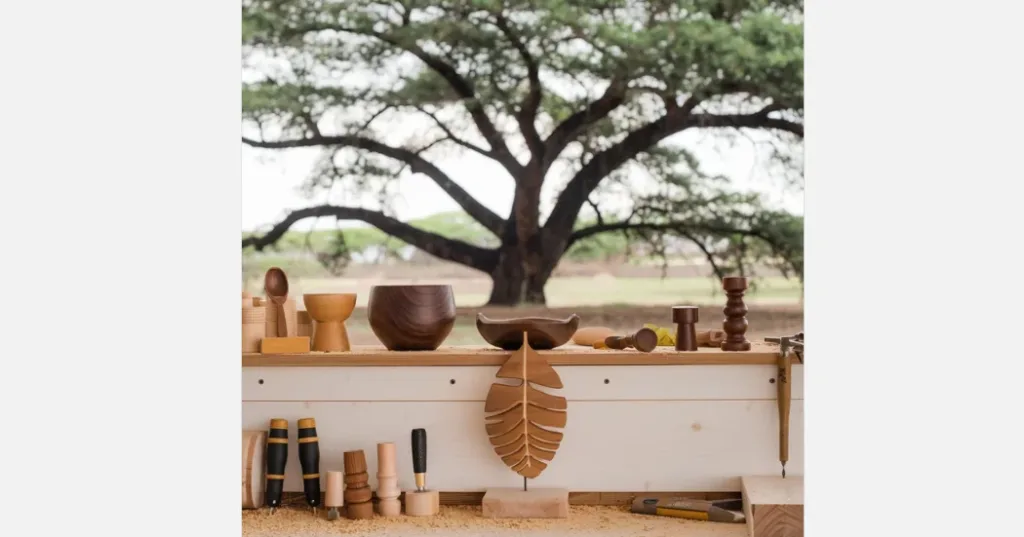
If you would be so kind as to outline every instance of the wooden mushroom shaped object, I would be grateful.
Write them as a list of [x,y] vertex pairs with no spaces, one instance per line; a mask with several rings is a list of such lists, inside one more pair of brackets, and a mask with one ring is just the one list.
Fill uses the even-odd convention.
[[371,328],[374,333],[387,349],[397,351],[428,350],[436,350],[450,333],[455,323],[456,311],[453,291],[450,285],[389,285],[371,287],[367,307],[367,314]]
[[521,348],[510,357],[497,373],[497,378],[521,380],[518,385],[493,383],[485,402],[486,432],[498,456],[516,473],[526,478],[534,478],[540,475],[554,457],[564,434],[554,429],[564,428],[567,422],[567,400],[563,397],[547,393],[534,388],[532,384],[560,390],[563,385],[557,373],[530,345],[526,331],[520,334]]
[[697,351],[698,347],[698,341],[695,326],[698,321],[698,308],[693,306],[677,306],[672,308],[672,321],[677,324],[675,343],[675,350],[680,351]]
[[303,294],[303,301],[309,316],[315,323],[313,330],[312,350],[319,352],[346,352],[350,350],[350,345],[347,331],[344,323],[350,316],[356,305],[356,294],[343,294]]
[[657,347],[658,339],[658,335],[654,330],[645,327],[640,329],[632,335],[624,336],[610,336],[604,339],[604,344],[606,348],[618,350],[624,350],[630,348],[634,348],[639,351],[647,353],[651,352]]

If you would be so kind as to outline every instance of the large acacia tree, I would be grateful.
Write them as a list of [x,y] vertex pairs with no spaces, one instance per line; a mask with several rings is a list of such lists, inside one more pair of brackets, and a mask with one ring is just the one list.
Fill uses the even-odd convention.
[[[471,244],[419,229],[389,215],[387,203],[372,209],[361,204],[316,206],[294,211],[264,234],[245,237],[242,245],[262,249],[276,242],[297,221],[318,216],[363,221],[436,257],[478,269],[494,279],[490,304],[544,303],[544,286],[564,253],[576,243],[603,233],[624,233],[662,245],[666,237],[691,241],[704,253],[717,273],[742,269],[752,259],[766,260],[802,275],[802,220],[764,207],[756,196],[730,191],[728,181],[703,174],[691,154],[668,138],[687,130],[744,135],[768,133],[782,169],[798,172],[803,133],[803,57],[802,0],[587,0],[583,1],[443,0],[246,0],[243,5],[245,145],[274,150],[305,147],[323,148],[325,156],[307,185],[312,189],[343,187],[387,197],[388,185],[405,170],[428,177],[495,238],[492,244]],[[479,181],[514,183],[512,211],[503,217],[479,202],[431,161],[451,149],[478,154],[496,162],[508,177],[480,177]],[[541,189],[546,181],[559,181],[557,197],[548,211],[542,211]],[[428,122],[430,131],[394,129],[403,118]],[[630,196],[627,209],[601,210],[609,196]]]

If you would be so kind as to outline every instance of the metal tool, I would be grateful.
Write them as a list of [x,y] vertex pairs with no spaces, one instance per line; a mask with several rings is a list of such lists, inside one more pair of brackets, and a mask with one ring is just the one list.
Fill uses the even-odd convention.
[[732,499],[712,501],[698,500],[683,498],[669,498],[665,499],[649,498],[638,498],[633,501],[631,508],[632,513],[666,516],[716,522],[745,523],[745,516],[742,512],[742,499]]
[[779,458],[782,468],[782,477],[786,478],[786,466],[789,454],[789,426],[790,418],[792,358],[791,352],[798,348],[803,350],[803,332],[796,335],[777,338],[765,338],[766,342],[780,344],[778,363],[777,382],[777,397],[779,413]]

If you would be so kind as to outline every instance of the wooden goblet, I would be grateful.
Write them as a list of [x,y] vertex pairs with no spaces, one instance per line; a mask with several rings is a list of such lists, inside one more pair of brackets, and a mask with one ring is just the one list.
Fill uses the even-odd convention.
[[346,352],[350,350],[349,338],[344,323],[350,316],[356,304],[356,294],[352,293],[342,294],[304,294],[303,299],[307,312],[315,323],[312,350],[319,352]]

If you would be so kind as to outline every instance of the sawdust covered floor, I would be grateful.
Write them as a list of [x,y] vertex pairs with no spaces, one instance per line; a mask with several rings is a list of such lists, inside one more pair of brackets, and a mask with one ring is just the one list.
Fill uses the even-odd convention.
[[544,520],[487,519],[482,517],[478,506],[442,506],[440,515],[422,518],[404,516],[388,519],[375,515],[374,519],[327,521],[325,509],[319,509],[316,519],[309,508],[285,507],[270,515],[269,509],[242,510],[243,537],[314,537],[338,535],[396,537],[444,536],[457,537],[511,537],[524,535],[551,537],[571,536],[606,537],[741,537],[746,535],[746,525],[695,521],[630,513],[628,507],[571,506],[569,518]]

